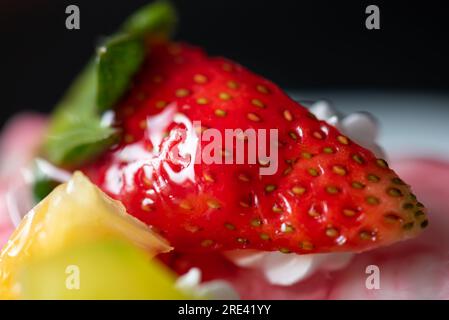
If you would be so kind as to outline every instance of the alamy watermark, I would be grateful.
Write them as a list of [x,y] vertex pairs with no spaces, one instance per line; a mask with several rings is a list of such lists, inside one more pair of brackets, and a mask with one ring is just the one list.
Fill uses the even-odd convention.
[[65,21],[65,25],[68,30],[79,30],[80,28],[80,10],[78,6],[76,5],[70,5],[66,7],[65,13],[68,14]]
[[380,29],[380,10],[378,6],[376,5],[370,5],[366,7],[365,12],[368,15],[365,21],[365,25],[368,30],[376,30]]
[[[69,16],[67,16],[65,21],[65,25],[68,30],[80,30],[80,8],[76,5],[68,5],[65,10],[65,13]],[[365,12],[368,15],[365,21],[365,25],[368,30],[376,30],[380,29],[380,8],[376,5],[370,5],[366,7]]]
[[365,270],[365,272],[368,276],[365,281],[365,287],[369,290],[379,290],[380,288],[380,268],[376,265],[368,265]]
[[75,265],[68,265],[65,270],[65,274],[67,275],[65,283],[66,289],[71,290],[79,290],[80,288],[80,270],[79,266]]

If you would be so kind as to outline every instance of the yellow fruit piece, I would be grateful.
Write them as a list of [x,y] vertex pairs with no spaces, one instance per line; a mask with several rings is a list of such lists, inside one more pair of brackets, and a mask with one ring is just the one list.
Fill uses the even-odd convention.
[[66,248],[79,244],[108,239],[116,239],[125,241],[152,254],[169,251],[171,248],[166,241],[156,234],[146,225],[128,214],[121,203],[109,197],[93,184],[80,172],[75,172],[70,181],[57,187],[42,201],[26,215],[3,249],[0,255],[0,298],[17,298],[20,294],[20,288],[13,280],[20,267],[34,258],[43,258],[57,253]]
[[17,281],[21,288],[21,298],[26,299],[158,299],[186,299],[187,297],[174,288],[175,278],[168,269],[155,260],[149,260],[147,253],[125,242],[113,240],[106,241],[97,241],[91,244],[84,244],[69,248],[58,254],[45,258],[36,260],[22,268]]

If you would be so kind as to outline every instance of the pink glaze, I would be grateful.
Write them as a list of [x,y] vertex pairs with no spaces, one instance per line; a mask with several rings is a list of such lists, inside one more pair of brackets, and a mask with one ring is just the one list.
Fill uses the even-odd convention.
[[9,121],[3,129],[0,138],[0,245],[2,246],[7,240],[13,229],[12,223],[8,213],[8,193],[12,190],[21,190],[25,182],[22,170],[31,160],[35,155],[45,130],[46,118],[40,115],[32,113],[26,113],[17,115]]
[[[268,283],[259,271],[239,268],[217,255],[213,257],[191,256],[178,257],[168,263],[181,273],[193,266],[199,267],[204,273],[204,280],[224,279],[233,284],[243,299],[449,299],[449,201],[449,187],[449,163],[425,159],[402,159],[391,162],[401,177],[413,186],[413,190],[429,209],[430,226],[422,235],[415,239],[387,247],[356,255],[347,268],[336,272],[319,272],[304,281],[288,287],[272,285]],[[367,290],[365,283],[368,275],[365,268],[370,265],[377,265],[380,271],[380,289]]]

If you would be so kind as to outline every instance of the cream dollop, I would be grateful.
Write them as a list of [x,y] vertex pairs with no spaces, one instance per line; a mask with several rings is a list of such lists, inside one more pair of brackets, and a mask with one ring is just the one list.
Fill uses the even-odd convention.
[[345,115],[335,109],[329,101],[325,100],[319,100],[312,104],[309,109],[318,119],[325,121],[329,124],[336,127],[343,133],[362,146],[370,150],[378,157],[384,158],[385,156],[383,149],[376,142],[379,132],[379,125],[377,119],[372,115],[370,113],[361,111],[352,113]]
[[239,295],[229,283],[223,280],[215,280],[201,283],[201,270],[197,268],[191,268],[189,271],[178,278],[175,284],[176,288],[188,294],[193,295],[197,298],[207,298],[217,300],[239,300]]
[[[237,265],[244,268],[253,268],[261,270],[267,280],[272,284],[284,286],[288,286],[294,284],[307,278],[318,271],[335,271],[345,268],[350,262],[353,256],[351,253],[336,253],[314,254],[302,255],[286,254],[278,252],[264,252],[253,250],[234,250],[226,253],[227,258]],[[379,128],[377,120],[370,114],[366,112],[357,112],[345,115],[336,110],[328,100],[319,100],[310,105],[309,110],[319,119],[325,121],[329,124],[336,127],[344,134],[362,146],[370,150],[378,157],[385,158],[384,150],[379,146],[376,141],[378,136]]]

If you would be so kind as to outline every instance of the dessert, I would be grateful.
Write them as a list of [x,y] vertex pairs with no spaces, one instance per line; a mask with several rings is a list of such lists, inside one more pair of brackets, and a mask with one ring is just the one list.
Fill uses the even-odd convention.
[[[37,209],[45,219],[55,217],[51,210],[39,211],[72,183],[85,183],[87,195],[105,192],[101,199],[118,207],[120,214],[111,214],[118,223],[112,223],[109,218],[96,218],[102,211],[95,205],[87,216],[74,211],[73,195],[62,199],[59,205],[67,206],[70,215],[49,225],[52,230],[68,237],[80,218],[89,230],[120,229],[120,238],[127,225],[143,231],[126,233],[125,245],[149,249],[134,238],[141,232],[170,245],[174,250],[158,256],[170,269],[182,274],[196,267],[200,268],[206,280],[217,280],[221,269],[237,259],[236,254],[260,265],[261,254],[275,265],[292,263],[296,269],[309,262],[295,259],[296,255],[331,253],[336,257],[320,256],[312,261],[327,266],[338,260],[336,269],[346,268],[353,254],[385,246],[416,236],[428,226],[427,211],[408,186],[388,165],[375,145],[342,132],[331,123],[320,120],[271,82],[227,59],[208,57],[202,49],[186,44],[173,42],[168,38],[174,19],[173,9],[163,1],[144,8],[125,22],[118,33],[110,38],[98,49],[96,57],[84,70],[58,106],[50,121],[39,156],[66,173],[81,171],[98,187],[93,187],[81,173],[75,173],[68,185],[58,187],[46,196],[58,182],[55,176],[34,170],[34,189],[36,196],[44,199],[26,218],[3,251],[0,265],[2,279],[19,269],[25,270],[24,287],[33,288],[33,269],[58,266],[70,249],[61,245],[47,258],[44,253],[54,245],[53,240],[45,244],[41,259],[49,259],[34,265],[8,253],[12,243],[25,241],[29,236],[21,233]],[[98,232],[76,233],[80,239],[101,243],[75,251],[82,261],[91,260],[89,251],[110,247],[89,236]],[[271,280],[287,286],[299,281],[303,276],[281,281],[271,274]],[[1,284],[17,295],[7,279]],[[231,145],[226,142],[227,130],[232,130]],[[217,262],[208,269],[203,267],[206,260]],[[119,257],[105,254],[108,262]],[[26,260],[35,254],[25,251]],[[270,139],[258,133],[270,133]],[[242,150],[244,162],[238,160]],[[56,213],[61,216],[65,209]]]
[[[209,58],[201,50],[180,44],[152,44],[148,59],[132,88],[118,109],[117,119],[123,131],[123,139],[115,148],[82,168],[84,172],[102,189],[125,205],[131,214],[157,229],[180,252],[243,249],[305,253],[347,251],[362,251],[415,235],[426,225],[425,210],[416,200],[408,187],[388,166],[384,160],[376,158],[370,151],[359,146],[331,126],[314,118],[307,110],[291,99],[272,83],[253,74],[237,64],[221,58]],[[258,164],[225,162],[239,151],[235,145],[233,149],[209,149],[209,140],[204,138],[210,128],[216,129],[224,138],[226,129],[239,130],[246,135],[246,130],[278,130],[278,151],[274,174],[262,175],[260,160]],[[234,138],[249,146],[251,137],[241,137],[236,134]],[[193,125],[193,121],[200,121],[202,133],[198,135]],[[208,152],[212,153],[213,163],[207,163]],[[128,116],[124,114],[131,106],[135,111]],[[197,163],[192,160],[198,157],[202,158]],[[164,80],[154,82],[159,77]]]

